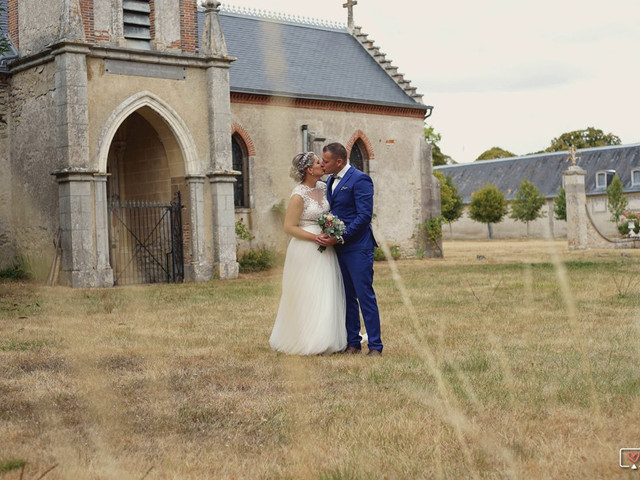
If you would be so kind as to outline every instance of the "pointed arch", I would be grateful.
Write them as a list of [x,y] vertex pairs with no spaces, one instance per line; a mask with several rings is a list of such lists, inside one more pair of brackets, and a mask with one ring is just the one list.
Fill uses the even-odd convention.
[[232,125],[232,169],[240,173],[236,177],[236,181],[234,185],[234,205],[236,209],[249,209],[251,205],[251,169],[252,159],[256,156],[255,146],[250,136],[244,127],[235,122]]
[[241,125],[235,122],[232,125],[231,132],[232,136],[236,135],[240,137],[244,143],[246,147],[248,156],[252,157],[256,156],[255,146],[254,143],[246,129]]
[[345,147],[347,151],[347,157],[349,157],[353,146],[359,139],[366,150],[364,152],[369,160],[375,160],[375,154],[371,143],[366,135],[362,130],[358,129],[354,133],[346,144]]
[[107,120],[99,136],[97,148],[98,170],[102,173],[106,172],[109,149],[116,133],[121,124],[134,112],[146,107],[154,112],[163,122],[173,135],[181,151],[184,160],[186,176],[201,174],[198,167],[197,153],[194,140],[186,124],[176,111],[159,97],[147,91],[142,91],[128,98],[115,108]]

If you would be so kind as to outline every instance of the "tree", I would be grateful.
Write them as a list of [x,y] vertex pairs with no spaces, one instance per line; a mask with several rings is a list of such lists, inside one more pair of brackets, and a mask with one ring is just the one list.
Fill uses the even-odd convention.
[[539,191],[535,184],[525,179],[520,184],[517,192],[511,204],[511,210],[510,217],[515,220],[525,222],[527,230],[527,236],[529,236],[529,222],[545,216],[542,208],[546,201],[545,197]]
[[623,193],[623,185],[617,173],[616,173],[606,191],[609,211],[612,215],[610,220],[618,224],[623,213],[626,211],[628,204],[627,200]]
[[499,191],[497,187],[488,183],[485,187],[472,193],[469,214],[470,218],[476,221],[487,224],[488,228],[488,233],[490,240],[492,237],[492,224],[501,222],[508,210],[506,200],[503,194]]
[[480,155],[475,161],[480,161],[485,160],[505,158],[514,157],[517,155],[499,147],[492,147],[491,149],[487,150]]
[[591,127],[585,129],[567,132],[552,140],[550,145],[544,152],[551,152],[568,150],[572,146],[578,149],[584,148],[605,146],[614,145],[621,145],[621,139],[612,133],[605,134],[602,130]]
[[452,159],[447,155],[442,152],[438,144],[441,140],[441,134],[435,132],[434,127],[425,125],[424,132],[426,141],[432,148],[432,165],[437,166],[446,165],[450,163],[454,163]]
[[446,176],[441,172],[437,170],[433,172],[440,182],[441,211],[441,215],[444,221],[448,223],[451,230],[451,224],[462,216],[464,207],[462,201],[462,197],[458,194],[457,187],[454,183],[451,176]]
[[553,210],[555,219],[567,221],[566,202],[566,192],[564,188],[561,188],[557,196],[554,200],[553,205]]

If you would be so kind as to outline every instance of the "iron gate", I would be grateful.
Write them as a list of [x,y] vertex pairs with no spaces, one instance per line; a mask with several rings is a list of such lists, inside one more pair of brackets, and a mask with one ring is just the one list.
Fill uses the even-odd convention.
[[178,192],[174,201],[167,205],[153,202],[113,202],[109,203],[110,223],[111,264],[114,274],[114,284],[121,285],[167,282],[182,282],[184,278],[182,223],[181,215],[182,211],[180,192]]

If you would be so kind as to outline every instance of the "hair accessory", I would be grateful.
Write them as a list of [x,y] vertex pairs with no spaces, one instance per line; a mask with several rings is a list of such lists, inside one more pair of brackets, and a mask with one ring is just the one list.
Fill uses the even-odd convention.
[[307,168],[313,165],[313,158],[316,153],[308,151],[310,152],[300,153],[295,156],[292,161],[292,166],[290,172],[290,176],[297,181],[302,182],[306,175],[306,168]]

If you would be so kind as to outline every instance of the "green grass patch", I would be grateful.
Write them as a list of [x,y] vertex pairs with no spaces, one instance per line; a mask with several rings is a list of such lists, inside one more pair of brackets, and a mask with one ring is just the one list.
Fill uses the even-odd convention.
[[0,344],[0,351],[24,351],[29,350],[38,349],[46,345],[44,341],[28,341],[16,342],[12,340],[7,344]]
[[0,473],[5,473],[14,470],[22,468],[26,463],[24,460],[9,460],[5,461],[0,461]]

